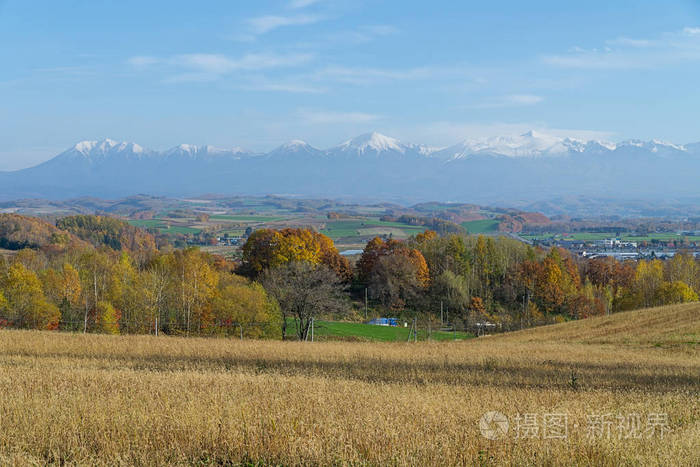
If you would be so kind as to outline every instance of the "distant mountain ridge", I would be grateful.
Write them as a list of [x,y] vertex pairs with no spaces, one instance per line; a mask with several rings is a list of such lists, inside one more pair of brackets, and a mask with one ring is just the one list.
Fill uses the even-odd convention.
[[434,200],[469,202],[504,202],[543,201],[562,196],[613,196],[667,200],[700,196],[697,180],[700,175],[700,143],[682,145],[654,140],[646,141],[630,140],[617,143],[562,137],[531,131],[520,135],[467,140],[452,146],[440,148],[404,143],[394,138],[376,133],[364,134],[327,149],[316,148],[301,140],[293,140],[266,153],[183,144],[164,151],[153,151],[134,143],[109,140],[80,142],[52,159],[34,167],[12,172],[0,172],[0,198],[7,199],[38,197],[55,199],[81,196],[119,197],[137,193],[172,196],[184,196],[208,193],[235,194],[285,194],[309,196],[368,197],[413,201]]

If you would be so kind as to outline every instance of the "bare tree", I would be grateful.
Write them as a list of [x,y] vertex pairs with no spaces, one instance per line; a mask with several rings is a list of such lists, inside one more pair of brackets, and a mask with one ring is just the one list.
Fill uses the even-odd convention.
[[266,271],[261,281],[265,288],[278,302],[283,315],[282,326],[282,337],[286,339],[286,322],[289,317],[293,318],[296,324],[297,334],[300,340],[305,340],[310,330],[311,320],[322,314],[347,312],[348,308],[347,300],[344,294],[344,288],[335,272],[323,265],[315,265],[305,262],[294,262]]

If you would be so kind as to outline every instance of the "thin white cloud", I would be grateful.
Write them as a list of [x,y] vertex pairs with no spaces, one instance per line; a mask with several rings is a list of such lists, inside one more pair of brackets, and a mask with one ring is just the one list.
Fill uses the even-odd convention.
[[544,100],[543,96],[528,94],[512,94],[510,95],[500,96],[488,99],[482,102],[467,107],[484,109],[491,108],[513,107],[522,106],[529,106],[538,104]]
[[293,67],[305,64],[313,60],[314,56],[308,53],[284,54],[269,54],[265,53],[253,54],[247,54],[240,57],[231,57],[219,54],[197,53],[199,54],[182,54],[168,57],[134,56],[126,62],[138,69],[143,69],[155,66],[171,75],[164,80],[168,82],[202,82],[211,81],[233,72],[244,71],[249,72],[276,68]]
[[226,56],[215,54],[186,54],[173,57],[170,62],[177,65],[195,69],[200,71],[218,74],[222,74],[238,70],[257,70],[273,68],[295,66],[307,63],[314,57],[310,54],[291,54],[287,55],[269,54],[247,54],[239,58],[231,58]]
[[309,124],[344,124],[367,123],[373,122],[381,119],[382,116],[375,114],[359,112],[341,112],[318,110],[300,109],[297,114],[303,122]]
[[379,37],[393,35],[398,33],[399,29],[391,25],[371,25],[367,26],[361,26],[354,30],[335,32],[325,39],[325,43],[335,44],[340,43],[360,44],[372,41]]
[[299,14],[301,15],[282,16],[274,15],[270,15],[253,18],[248,19],[248,23],[251,27],[254,34],[264,34],[278,28],[286,26],[294,26],[314,24],[325,19],[323,16],[315,15]]
[[289,8],[295,9],[299,9],[308,7],[315,4],[319,3],[323,0],[292,0],[288,3]]
[[136,56],[128,58],[127,62],[131,65],[137,67],[145,67],[156,64],[159,60],[157,58],[148,56]]
[[549,55],[542,57],[543,62],[550,65],[566,68],[595,69],[630,69],[653,68],[700,60],[700,27],[686,27],[679,31],[664,33],[655,38],[633,38],[623,37],[607,41],[603,47],[591,49],[573,48],[567,54]]
[[266,91],[291,93],[308,94],[320,94],[328,92],[328,89],[324,87],[317,87],[298,83],[276,82],[262,82],[255,80],[253,83],[242,86],[243,89],[255,91]]
[[470,70],[464,68],[456,67],[429,66],[404,69],[398,69],[358,68],[337,66],[333,66],[317,71],[314,75],[315,79],[323,80],[328,79],[342,83],[360,85],[367,85],[385,81],[389,82],[394,81],[427,80],[452,78],[469,79],[474,79]]

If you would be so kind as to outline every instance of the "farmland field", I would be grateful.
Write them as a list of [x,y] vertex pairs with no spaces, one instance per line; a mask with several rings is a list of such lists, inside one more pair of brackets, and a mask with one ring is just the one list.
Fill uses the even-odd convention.
[[137,227],[146,228],[155,228],[164,233],[195,234],[201,231],[201,229],[196,228],[184,225],[173,224],[165,220],[159,219],[149,219],[147,220],[130,220],[129,223]]
[[413,226],[396,222],[381,221],[376,219],[368,218],[366,219],[361,219],[330,221],[326,223],[326,227],[320,231],[334,240],[342,239],[351,240],[356,240],[360,238],[370,238],[375,236],[390,235],[397,238],[403,239],[421,232],[427,228],[420,226]]
[[[142,465],[213,464],[527,465],[700,465],[700,358],[700,305],[690,304],[623,313],[496,336],[453,342],[385,343],[325,342],[317,343],[141,336],[113,336],[32,331],[0,331],[0,461],[4,464],[138,464]],[[483,417],[488,411],[499,411],[504,418]]]
[[463,222],[461,225],[467,229],[470,234],[477,234],[484,233],[497,232],[498,230],[499,220],[495,219],[485,219],[481,220]]
[[282,220],[286,217],[274,216],[248,215],[215,215],[210,217],[213,220],[239,221],[246,222],[272,222]]

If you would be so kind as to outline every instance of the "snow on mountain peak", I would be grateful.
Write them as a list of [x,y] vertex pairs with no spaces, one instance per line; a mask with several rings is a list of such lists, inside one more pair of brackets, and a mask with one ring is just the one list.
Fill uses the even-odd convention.
[[197,159],[209,159],[224,156],[232,156],[246,152],[241,148],[223,149],[210,145],[199,146],[191,144],[181,144],[162,153],[166,156],[176,156]]
[[618,146],[630,146],[645,149],[655,153],[661,149],[666,150],[672,150],[685,152],[688,150],[685,146],[672,143],[656,139],[652,139],[651,141],[645,141],[637,139],[633,139],[622,142]]
[[176,147],[176,149],[183,152],[192,154],[197,152],[199,149],[196,145],[188,144],[181,144]]
[[97,141],[90,141],[86,140],[84,141],[78,142],[78,143],[74,145],[73,149],[81,153],[86,154],[90,152],[97,145]]
[[406,146],[399,142],[397,139],[386,136],[376,132],[372,132],[358,136],[343,143],[339,147],[345,150],[354,150],[361,154],[369,151],[378,152],[392,151],[405,152]]
[[585,141],[577,138],[565,137],[544,133],[534,130],[517,135],[505,136],[497,136],[465,140],[461,143],[436,153],[434,157],[439,157],[447,160],[452,159],[459,159],[478,154],[511,157],[551,157],[565,155],[571,153],[582,153],[589,150],[600,151],[611,151],[616,149],[617,145],[608,142],[591,140]]
[[571,145],[571,141],[567,142],[563,138],[552,135],[548,135],[531,130],[525,133],[514,136],[497,136],[464,141],[460,146],[463,148],[461,152],[461,157],[475,153],[483,153],[499,155],[511,157],[526,157],[559,154],[567,152]]
[[297,149],[310,147],[310,145],[304,141],[302,140],[295,139],[288,142],[283,145],[282,144],[282,148],[293,150]]
[[126,142],[118,142],[111,139],[107,138],[100,141],[82,141],[74,145],[73,149],[85,156],[104,155],[109,152],[130,152],[136,154],[144,153],[144,149],[138,144]]

